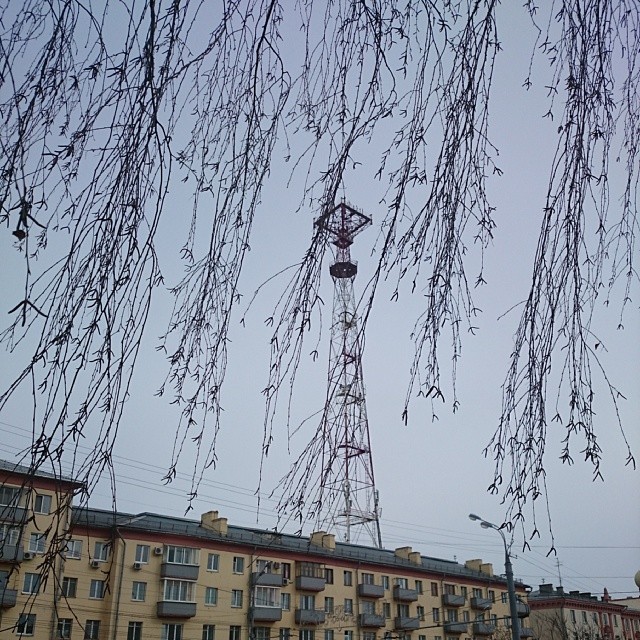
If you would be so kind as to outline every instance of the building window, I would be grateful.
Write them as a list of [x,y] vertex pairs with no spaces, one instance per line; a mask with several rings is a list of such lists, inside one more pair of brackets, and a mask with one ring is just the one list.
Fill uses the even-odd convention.
[[253,631],[253,636],[255,640],[270,640],[270,627],[255,627]]
[[300,608],[303,610],[315,610],[315,595],[308,594],[304,594],[300,596]]
[[345,570],[344,573],[344,585],[347,586],[352,586],[353,582],[351,581],[353,580],[352,576],[352,572],[350,571]]
[[334,630],[332,629],[326,629],[324,635],[324,640],[334,640]]
[[495,603],[496,599],[495,598],[495,591],[493,590],[488,590],[488,599],[493,603]]
[[376,583],[375,582],[374,574],[370,573],[364,573],[364,572],[361,574],[362,584],[364,584],[372,585]]
[[65,555],[66,559],[80,559],[82,552],[82,540],[76,539],[72,539],[66,542],[65,549]]
[[243,590],[233,589],[231,593],[231,608],[241,608],[243,604]]
[[279,630],[279,634],[278,639],[281,640],[291,640],[291,632],[290,628],[280,628]]
[[417,615],[423,622],[425,619],[425,611],[424,606],[417,605]]
[[20,614],[16,627],[16,631],[17,635],[30,636],[34,635],[35,624],[36,620],[36,614]]
[[289,593],[281,593],[281,608],[284,610],[290,610],[290,606],[291,598]]
[[397,604],[397,616],[402,618],[405,617],[409,617],[409,605],[405,603],[401,603]]
[[431,595],[434,596],[438,596],[438,583],[436,582],[431,582],[431,586],[430,584],[431,590]]
[[145,544],[137,544],[136,546],[135,561],[145,564],[149,562],[150,546]]
[[583,623],[587,623],[588,622],[587,618],[587,614],[586,611],[582,611],[582,619]]
[[194,602],[194,583],[190,581],[172,580],[164,580],[164,601],[184,602]]
[[460,587],[461,593],[461,595],[465,597],[466,600],[467,594],[467,588],[466,586],[462,586]]
[[324,604],[324,609],[325,613],[333,613],[334,609],[334,598],[332,597],[325,597]]
[[52,499],[50,495],[42,495],[38,494],[35,498],[34,505],[34,513],[40,514],[49,515],[51,511]]
[[345,598],[344,603],[344,613],[347,614],[352,614],[353,612],[353,599],[349,598]]
[[77,591],[77,578],[64,577],[62,581],[62,596],[66,598],[75,598]]
[[162,631],[161,640],[182,640],[183,636],[183,624],[171,623],[166,623],[162,625]]
[[469,611],[463,611],[463,621],[465,622],[469,622]]
[[100,624],[100,620],[86,620],[84,630],[84,640],[99,640]]
[[383,609],[384,617],[388,619],[389,618],[391,618],[391,603],[387,602],[383,602]]
[[21,492],[19,488],[4,485],[0,487],[0,506],[17,506],[20,500]]
[[44,534],[40,533],[31,533],[29,540],[29,546],[28,550],[33,553],[37,553],[40,554],[44,553],[45,549],[46,538]]
[[609,618],[607,613],[603,613],[602,616],[603,619],[603,623],[606,627],[609,623]]
[[207,571],[218,572],[219,570],[219,554],[215,553],[209,553],[207,560]]
[[25,573],[23,585],[22,593],[27,594],[37,594],[39,591],[41,575],[37,573]]
[[145,582],[134,581],[132,584],[132,600],[137,601],[145,601],[146,595],[146,591],[147,583]]
[[94,555],[93,559],[100,561],[107,561],[109,556],[110,548],[110,543],[108,542],[96,541],[94,548]]
[[474,588],[473,587],[472,592],[473,597],[480,598],[484,597],[483,596],[483,594],[482,589],[478,588]]
[[325,568],[324,575],[326,585],[327,584],[333,584],[334,582],[334,574],[333,569],[329,568]]
[[216,606],[218,602],[218,589],[214,587],[206,587],[205,592],[205,605],[212,606]]
[[570,614],[571,622],[574,623],[576,622],[576,614],[575,610],[570,610]]
[[419,633],[418,640],[426,640],[426,635],[420,634]]
[[20,534],[20,527],[12,526],[5,524],[0,524],[0,544],[4,544],[12,546],[17,546],[19,540]]
[[382,577],[382,585],[385,590],[389,590],[390,586],[389,577],[390,576],[384,575]]
[[299,634],[299,640],[315,640],[315,631],[312,629],[300,629]]
[[438,607],[432,609],[432,619],[433,623],[437,623],[436,624],[440,622],[440,611]]
[[89,598],[94,599],[103,599],[105,592],[105,581],[96,579],[92,579],[90,585]]
[[240,626],[233,625],[229,627],[229,640],[241,640],[241,626]]
[[127,636],[127,640],[142,640],[142,627],[143,623],[140,621],[131,621],[128,623]]
[[283,563],[281,564],[282,570],[282,575],[284,579],[289,580],[291,579],[291,564],[289,563]]
[[408,589],[408,579],[406,578],[396,578],[394,582],[396,586],[402,589]]
[[415,589],[418,594],[423,594],[423,584],[422,580],[415,580]]
[[344,640],[353,640],[354,635],[352,630],[345,630],[344,633]]
[[[364,632],[362,635],[362,639],[365,640],[376,640],[376,633],[374,632]],[[423,639],[426,640],[426,639],[427,638]]]
[[211,624],[204,624],[202,632],[202,640],[215,640],[215,625]]
[[194,566],[198,566],[198,550],[194,548],[172,545],[167,545],[165,551],[165,561],[168,563]]
[[72,622],[72,618],[62,618],[58,619],[57,628],[57,638],[67,640],[71,638]]
[[508,601],[508,596],[507,592],[501,592],[501,602],[502,604],[506,604]]
[[272,587],[257,586],[254,591],[254,602],[255,606],[262,607],[279,608],[280,604],[279,589]]
[[456,589],[455,585],[451,584],[444,584],[444,593],[450,595],[455,595],[456,591]]
[[240,574],[244,573],[244,557],[238,556],[234,556],[233,559],[233,569],[232,569],[234,574]]

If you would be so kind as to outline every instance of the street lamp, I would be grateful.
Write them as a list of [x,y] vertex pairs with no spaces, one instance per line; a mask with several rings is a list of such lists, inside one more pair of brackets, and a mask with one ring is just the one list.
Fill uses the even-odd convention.
[[517,604],[512,567],[511,561],[506,539],[502,530],[494,524],[485,520],[476,514],[469,514],[469,518],[473,521],[480,521],[480,527],[487,529],[495,529],[500,535],[503,542],[505,553],[505,569],[510,609],[511,622],[512,640],[520,640],[520,632],[519,621],[517,611]]

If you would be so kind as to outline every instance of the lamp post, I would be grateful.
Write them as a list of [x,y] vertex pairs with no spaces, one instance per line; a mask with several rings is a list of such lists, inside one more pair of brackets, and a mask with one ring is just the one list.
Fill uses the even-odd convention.
[[520,629],[517,611],[517,604],[513,574],[511,561],[506,539],[502,530],[494,524],[485,520],[476,514],[469,514],[469,518],[473,521],[480,521],[480,527],[487,529],[495,529],[500,535],[503,542],[505,553],[505,569],[510,609],[511,624],[512,640],[520,640]]

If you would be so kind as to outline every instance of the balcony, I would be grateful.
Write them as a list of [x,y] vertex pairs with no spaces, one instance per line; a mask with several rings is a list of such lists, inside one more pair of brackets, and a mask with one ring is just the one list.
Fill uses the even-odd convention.
[[394,630],[401,630],[410,631],[419,629],[420,625],[420,618],[418,617],[399,616],[394,618]]
[[199,571],[199,566],[195,565],[176,564],[163,562],[161,566],[160,574],[161,578],[166,578],[195,581],[198,579]]
[[0,521],[3,522],[24,523],[26,520],[26,508],[13,505],[0,505]]
[[324,590],[325,586],[325,578],[305,575],[298,575],[295,580],[295,585],[296,589],[306,591],[318,592]]
[[190,618],[195,616],[197,606],[195,602],[185,602],[163,601],[159,601],[157,604],[157,617],[174,618]]
[[282,620],[282,609],[279,607],[267,607],[257,606],[252,609],[251,615],[254,622],[274,622]]
[[444,606],[453,607],[459,607],[465,604],[465,595],[447,594],[446,593],[442,595],[442,602]]
[[295,609],[295,623],[302,625],[317,625],[324,624],[325,620],[325,612],[321,610],[309,609]]
[[403,588],[396,585],[393,589],[393,598],[398,601],[403,602],[412,602],[417,601],[418,597],[418,592],[414,589]]
[[367,627],[380,628],[385,626],[385,619],[384,615],[373,613],[361,613],[358,618],[358,622],[360,627]]
[[4,544],[0,544],[0,562],[9,563],[18,563],[22,561],[24,557],[23,555],[24,553],[22,546],[16,545],[11,545],[7,543],[2,543]]
[[283,578],[282,574],[278,573],[264,572],[253,572],[251,575],[251,583],[254,585],[276,587],[283,587]]
[[444,622],[444,629],[445,633],[454,634],[458,634],[467,633],[468,623],[464,622]]
[[378,585],[365,583],[358,584],[358,594],[360,597],[371,598],[382,598],[384,595],[384,588],[382,585]]
[[17,601],[17,590],[12,589],[8,589],[4,586],[0,588],[0,609],[9,608],[15,606]]
[[491,599],[479,597],[472,597],[470,601],[470,605],[472,609],[483,611],[491,610],[493,603]]
[[534,638],[534,632],[532,628],[528,627],[521,627],[520,630],[520,637],[523,638]]
[[517,601],[516,604],[516,608],[518,617],[522,618],[526,617],[530,615],[530,609],[529,605],[521,601]]
[[488,636],[492,635],[495,631],[496,627],[494,624],[484,623],[486,622],[473,622],[473,635],[484,636]]

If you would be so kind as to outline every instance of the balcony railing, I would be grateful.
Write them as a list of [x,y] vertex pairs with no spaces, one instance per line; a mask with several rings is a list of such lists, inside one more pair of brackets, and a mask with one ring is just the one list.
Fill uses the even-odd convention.
[[0,609],[9,608],[15,606],[17,601],[17,590],[12,589],[8,589],[4,587],[0,587]]
[[496,625],[483,622],[473,622],[473,635],[487,636],[492,635],[495,631]]
[[492,608],[493,602],[491,599],[479,597],[471,597],[470,604],[472,609],[484,611],[488,610]]
[[279,607],[267,607],[255,606],[252,610],[251,614],[254,622],[274,622],[282,620],[282,609]]
[[196,615],[197,606],[195,602],[185,602],[163,601],[159,601],[157,604],[157,617],[178,618],[190,618]]
[[295,623],[300,624],[319,625],[325,623],[325,612],[321,610],[309,609],[295,609]]
[[326,582],[324,577],[317,577],[304,575],[300,575],[296,577],[295,582],[296,589],[306,591],[318,592],[324,590]]
[[522,618],[530,615],[530,609],[529,605],[521,601],[517,601],[516,604],[517,615]]
[[17,563],[22,562],[24,555],[24,551],[21,545],[13,545],[6,543],[0,543],[0,562],[9,563]]
[[379,598],[383,597],[385,591],[383,586],[374,584],[364,583],[358,584],[358,594],[360,597],[373,598]]
[[253,572],[251,576],[251,580],[253,585],[267,586],[275,587],[279,587],[283,586],[283,578],[282,574],[278,573],[264,572]]
[[167,578],[183,580],[189,580],[194,581],[198,579],[199,571],[199,566],[195,565],[189,565],[169,563],[165,562],[161,564],[161,569],[160,574],[161,578]]
[[420,618],[418,617],[399,616],[394,618],[394,628],[397,630],[417,630],[420,626]]
[[405,602],[413,602],[418,599],[418,595],[417,590],[413,589],[404,588],[396,585],[393,589],[393,598],[398,601]]
[[464,622],[445,622],[444,627],[445,633],[458,634],[467,633],[468,623]]
[[369,627],[380,628],[385,626],[385,619],[384,615],[379,614],[375,613],[361,613],[358,620],[360,627]]
[[449,594],[442,594],[442,601],[444,606],[455,607],[459,607],[465,604],[465,595]]

